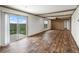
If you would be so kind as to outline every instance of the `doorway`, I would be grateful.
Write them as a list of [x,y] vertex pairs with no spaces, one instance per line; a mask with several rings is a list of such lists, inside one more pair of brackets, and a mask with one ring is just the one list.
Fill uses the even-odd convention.
[[27,22],[27,16],[16,15],[14,14],[9,14],[10,26],[10,41],[13,42],[21,39],[26,37],[27,35],[27,25],[28,27]]
[[71,30],[71,20],[69,19],[58,19],[58,18],[54,20],[51,20],[51,29],[54,30],[65,30],[63,29]]

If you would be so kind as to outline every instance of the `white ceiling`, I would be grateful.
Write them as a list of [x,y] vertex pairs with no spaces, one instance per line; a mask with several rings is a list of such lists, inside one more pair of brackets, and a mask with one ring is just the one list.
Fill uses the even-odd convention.
[[[46,17],[47,16],[51,16],[62,15],[67,14],[71,14],[75,11],[70,11],[61,13],[57,13],[47,14],[44,13],[49,13],[54,12],[66,10],[73,9],[77,8],[77,5],[6,5],[9,7],[13,8],[27,12],[34,14],[35,14]],[[44,14],[45,15],[40,15],[40,14]]]
[[64,10],[73,9],[77,7],[76,5],[26,5],[28,6],[22,5],[7,5],[10,7],[24,11],[36,14],[40,14],[53,12],[60,11]]
[[54,13],[41,15],[42,16],[46,17],[49,16],[47,17],[53,16],[64,15],[68,15],[73,13],[75,11],[68,11],[66,12]]

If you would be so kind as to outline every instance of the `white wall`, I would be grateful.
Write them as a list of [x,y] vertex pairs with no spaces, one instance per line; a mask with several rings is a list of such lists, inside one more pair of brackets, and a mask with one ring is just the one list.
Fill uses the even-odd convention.
[[[8,8],[0,7],[0,9],[2,13],[12,13],[12,14],[23,15],[23,16],[28,16],[28,36],[44,31],[50,28],[50,27],[46,29],[44,29],[43,18],[37,16],[34,16],[34,15],[30,15],[31,14],[23,13],[23,12],[20,12],[15,10],[7,9]],[[1,35],[0,35],[1,37],[0,37],[0,41],[1,41],[2,45],[5,45],[6,44],[7,45],[8,43],[10,43],[10,35],[9,34],[10,34],[9,30],[10,30],[10,29],[8,25],[9,25],[9,19],[7,19],[7,15],[4,14],[3,15],[2,17],[0,17],[1,19],[0,19],[1,23],[0,24],[1,24],[0,30],[2,32]],[[6,17],[6,20],[5,17]],[[0,15],[1,16],[1,15]]]
[[44,30],[44,27],[42,18],[35,16],[31,16],[33,17],[28,17],[28,35],[32,35],[38,33],[39,33],[39,32]]
[[46,30],[50,29],[50,19],[49,21],[48,28],[45,29],[44,26],[44,18],[41,18],[36,16],[33,16],[28,18],[29,19],[28,22],[28,36],[41,32]]
[[72,16],[71,25],[71,32],[79,48],[79,7],[78,7]]

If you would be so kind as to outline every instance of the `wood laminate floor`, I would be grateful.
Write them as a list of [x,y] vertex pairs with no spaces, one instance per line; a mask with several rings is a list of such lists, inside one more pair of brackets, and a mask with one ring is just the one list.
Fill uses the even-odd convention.
[[26,52],[31,53],[78,53],[79,51],[77,46],[70,32],[71,31],[65,30],[61,31],[55,30],[49,30],[49,31],[42,33],[41,34],[30,37],[28,37],[24,39],[11,43],[10,45],[3,48],[0,48],[0,52],[3,53],[28,53]]

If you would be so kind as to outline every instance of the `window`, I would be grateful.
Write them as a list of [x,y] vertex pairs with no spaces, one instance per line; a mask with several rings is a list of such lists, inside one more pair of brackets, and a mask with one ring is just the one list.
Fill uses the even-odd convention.
[[48,28],[48,20],[44,20],[44,28]]

